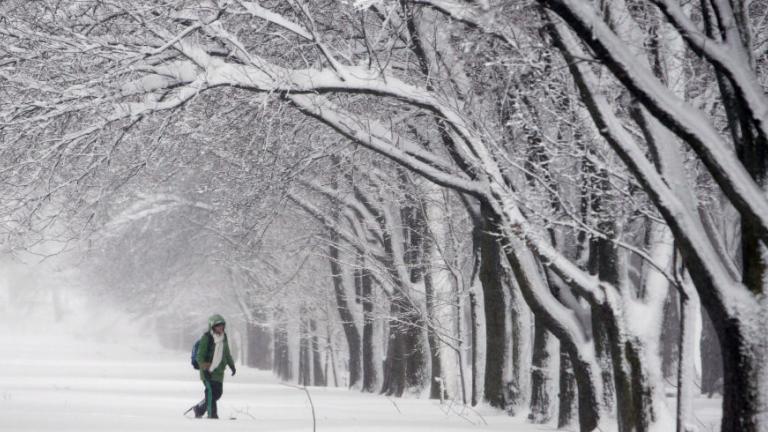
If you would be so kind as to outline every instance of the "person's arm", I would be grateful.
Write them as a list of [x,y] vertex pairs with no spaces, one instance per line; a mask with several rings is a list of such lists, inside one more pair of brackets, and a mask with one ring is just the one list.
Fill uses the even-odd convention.
[[225,345],[225,360],[227,364],[231,370],[231,375],[235,375],[236,371],[235,363],[230,351],[228,340]]

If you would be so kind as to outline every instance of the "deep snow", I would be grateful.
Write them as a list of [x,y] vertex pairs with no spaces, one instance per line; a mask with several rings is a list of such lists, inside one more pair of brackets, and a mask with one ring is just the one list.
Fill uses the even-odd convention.
[[[80,340],[59,332],[50,332],[45,335],[19,335],[5,329],[0,334],[0,431],[156,431],[171,432],[212,430],[231,431],[312,431],[312,415],[306,394],[301,390],[281,384],[269,373],[240,367],[235,377],[226,376],[223,398],[220,403],[221,421],[199,420],[182,417],[182,412],[202,397],[202,387],[188,361],[188,353],[167,351],[135,340],[119,344]],[[527,424],[522,420],[485,407],[476,411],[428,400],[390,398],[343,389],[310,387],[309,391],[315,404],[318,431],[347,431],[368,432],[391,431],[512,431],[517,432],[550,431],[554,428]],[[713,430],[710,423],[717,420],[718,399],[700,399],[698,416],[706,425],[700,425],[702,431]]]
[[[55,330],[42,334],[20,334],[11,328],[0,331],[0,431],[161,431],[165,432],[202,430],[245,431],[312,431],[312,412],[306,395],[302,390],[281,384],[269,373],[240,367],[235,377],[227,376],[219,410],[222,420],[184,418],[181,413],[202,397],[202,387],[184,352],[170,352],[120,335],[122,343],[107,343],[85,340]],[[540,431],[553,429],[529,424],[487,408],[481,408],[478,412],[429,400],[396,399],[333,388],[309,388],[317,412],[317,431],[356,431],[360,432],[449,430],[454,431]]]
[[[47,307],[13,307],[0,296],[0,431],[71,431],[76,432],[131,431],[185,432],[190,431],[312,431],[312,411],[305,391],[282,384],[268,372],[259,371],[239,365],[236,377],[226,376],[223,396],[219,406],[220,421],[181,416],[186,409],[202,398],[202,386],[189,362],[189,353],[160,348],[147,322],[140,322],[102,304],[80,301],[70,294],[66,303],[68,312],[63,320],[55,323]],[[392,398],[339,388],[310,387],[309,392],[315,405],[318,431],[380,432],[385,431],[412,432],[446,430],[461,432],[480,431],[531,432],[554,431],[553,427],[528,424],[523,417],[512,417],[489,407],[465,408],[458,404],[411,398]],[[717,431],[720,399],[699,398],[696,402],[696,418],[700,431]]]

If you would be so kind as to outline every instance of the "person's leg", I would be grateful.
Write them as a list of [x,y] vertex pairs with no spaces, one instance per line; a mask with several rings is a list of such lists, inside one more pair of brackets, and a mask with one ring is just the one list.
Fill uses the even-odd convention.
[[223,392],[223,383],[216,381],[210,381],[211,395],[212,402],[211,407],[209,411],[209,418],[218,418],[217,407],[217,402],[220,398]]
[[215,404],[213,396],[213,389],[212,382],[205,379],[203,381],[205,387],[204,390],[204,399],[199,402],[195,409],[195,414],[196,418],[202,417],[206,412],[210,415]]

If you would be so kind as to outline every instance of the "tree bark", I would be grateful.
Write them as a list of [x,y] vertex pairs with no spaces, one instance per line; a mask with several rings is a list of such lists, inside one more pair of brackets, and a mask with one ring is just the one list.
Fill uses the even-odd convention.
[[530,392],[530,376],[527,372],[531,365],[531,353],[533,349],[533,343],[531,335],[531,328],[532,318],[515,282],[511,279],[507,284],[509,288],[510,307],[511,339],[511,381],[508,393],[508,406],[515,406],[520,407],[527,406],[528,396]]
[[[618,403],[618,389],[616,385],[615,370],[616,364],[621,365],[621,359],[613,359],[614,351],[611,346],[611,333],[608,327],[612,318],[611,311],[607,309],[597,310],[593,306],[591,315],[593,337],[598,360],[602,368],[603,386],[603,401],[607,409],[613,409]],[[591,238],[590,243],[588,266],[590,273],[618,288],[622,282],[622,270],[619,263],[619,252],[616,245],[609,239],[603,238]],[[604,195],[611,189],[608,174],[604,169],[592,175],[593,186],[599,192],[590,196],[590,205],[595,215],[608,210],[611,204]],[[614,234],[615,228],[615,222],[605,221],[598,224],[600,230],[610,236]],[[613,333],[618,334],[617,328]]]
[[445,390],[440,351],[440,342],[434,327],[436,323],[435,316],[435,289],[433,285],[430,265],[426,265],[424,278],[426,299],[426,305],[428,318],[430,322],[427,329],[427,334],[431,364],[430,399],[443,399],[447,397]]
[[684,304],[685,299],[678,300],[679,297],[676,290],[670,290],[664,308],[664,320],[661,344],[662,369],[664,378],[668,380],[672,380],[677,377],[681,365],[677,364],[681,356],[680,351],[681,332],[682,324],[680,307]]
[[469,293],[470,317],[471,337],[471,394],[471,406],[477,406],[481,397],[479,389],[479,384],[480,380],[479,373],[479,365],[478,361],[479,357],[478,334],[480,327],[478,321],[478,314],[479,306],[476,297],[476,293],[471,290]]
[[349,386],[352,387],[358,385],[361,379],[361,341],[360,334],[352,313],[348,305],[347,296],[343,281],[343,275],[341,266],[339,262],[339,250],[337,245],[340,240],[336,233],[332,229],[330,234],[329,257],[331,269],[331,274],[337,308],[349,350]]
[[454,313],[454,322],[455,326],[454,333],[458,338],[456,351],[457,363],[459,374],[459,386],[462,404],[466,406],[468,402],[467,395],[466,364],[464,355],[465,347],[465,333],[463,329],[464,322],[463,317],[463,310],[462,301],[455,284],[454,285],[454,296],[455,306],[453,311]]
[[259,309],[253,311],[253,317],[256,321],[254,322],[250,321],[246,323],[247,342],[247,353],[246,358],[248,366],[264,370],[268,370],[272,369],[272,361],[273,357],[272,350],[272,332],[266,323],[267,317],[265,313]]
[[577,390],[570,358],[566,350],[561,345],[560,350],[560,366],[558,402],[559,400],[558,420],[557,425],[558,429],[562,429],[572,425],[577,414],[576,409],[576,394]]
[[481,237],[475,240],[480,243],[481,258],[479,276],[483,289],[486,338],[485,352],[486,358],[484,384],[484,396],[490,405],[499,408],[505,409],[507,404],[505,395],[504,370],[507,360],[506,355],[508,351],[505,346],[510,342],[507,337],[506,318],[509,308],[509,303],[505,287],[502,282],[502,277],[501,251],[499,243],[492,230],[496,224],[489,210],[481,204],[481,213],[483,220],[483,230],[477,233]]
[[557,308],[563,307],[558,303],[553,303],[554,298],[547,297],[548,289],[539,270],[539,266],[530,250],[513,237],[505,237],[506,244],[504,250],[512,269],[522,294],[534,315],[544,321],[544,325],[556,336],[571,358],[578,391],[579,430],[583,432],[594,431],[599,425],[602,413],[601,376],[595,357],[591,357],[592,353],[577,343],[577,336],[563,318],[552,316],[555,311],[548,308]]
[[695,334],[695,327],[700,307],[698,299],[698,295],[693,287],[684,285],[685,289],[685,296],[680,295],[680,317],[679,352],[677,382],[678,391],[677,396],[677,432],[694,432],[696,428],[694,421],[693,406],[695,394],[696,376],[694,357],[694,353],[696,345]]
[[711,397],[716,393],[723,394],[723,357],[718,336],[708,312],[702,308],[702,330],[700,342],[701,350],[701,365],[702,369],[701,384],[701,392]]
[[274,354],[273,367],[278,377],[284,381],[290,381],[293,377],[290,353],[289,349],[287,328],[285,322],[277,322],[274,328]]
[[299,346],[299,367],[298,384],[304,386],[312,386],[312,355],[310,345],[311,345],[307,319],[302,316],[300,325]]
[[374,392],[378,383],[377,370],[375,361],[374,340],[373,292],[372,287],[372,279],[368,269],[364,267],[360,269],[361,293],[361,299],[363,310],[363,345],[362,349],[363,383],[362,390],[368,392]]
[[[441,344],[435,327],[439,324],[436,313],[436,289],[433,282],[433,273],[432,262],[434,250],[434,240],[430,231],[428,215],[426,211],[427,205],[424,201],[424,197],[420,195],[411,198],[408,206],[403,206],[403,222],[406,241],[406,264],[412,264],[411,281],[416,282],[423,280],[424,284],[426,313],[426,328],[429,356],[431,368],[430,399],[442,399],[446,397],[440,348]],[[416,187],[418,195],[424,193]],[[407,260],[409,252],[412,258]]]
[[551,404],[549,388],[551,383],[550,368],[551,357],[549,350],[549,333],[540,319],[536,319],[535,323],[533,351],[533,361],[531,371],[531,392],[530,413],[528,417],[532,422],[542,424],[548,422],[551,417]]
[[390,310],[391,315],[389,325],[389,340],[384,369],[384,380],[381,393],[391,396],[402,396],[409,389],[417,390],[423,387],[423,374],[426,369],[426,359],[423,352],[422,331],[423,327],[420,322],[420,311],[414,311],[408,301],[398,296],[394,296],[391,301]]
[[[768,357],[766,353],[767,340],[766,331],[766,323],[736,323],[733,319],[720,323],[718,333],[722,349],[724,371],[723,388],[723,417],[721,425],[721,432],[764,432],[768,431],[768,381]],[[747,332],[744,327],[752,327],[753,332]]]
[[326,386],[327,384],[325,374],[323,370],[322,360],[322,356],[318,340],[316,323],[314,319],[309,319],[309,325],[312,356],[313,385],[318,386]]
[[[338,379],[337,366],[336,358],[335,349],[332,338],[331,323],[330,320],[326,322],[326,341],[328,348],[328,352],[329,358],[327,359],[326,368],[331,370],[331,374],[333,378],[333,387],[339,387]],[[329,374],[326,372],[326,378],[328,379]]]

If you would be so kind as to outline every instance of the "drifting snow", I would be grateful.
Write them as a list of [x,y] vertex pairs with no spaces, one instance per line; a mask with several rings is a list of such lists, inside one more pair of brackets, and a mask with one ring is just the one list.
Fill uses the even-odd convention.
[[[167,351],[156,347],[151,333],[144,339],[113,328],[115,341],[97,342],[90,335],[105,334],[100,325],[88,320],[78,324],[76,335],[55,326],[43,332],[19,331],[17,323],[0,328],[0,346],[4,347],[0,361],[0,430],[17,431],[132,431],[161,431],[165,432],[206,430],[243,431],[312,431],[312,410],[307,397],[302,390],[279,383],[270,373],[239,366],[237,376],[225,378],[224,393],[219,409],[221,421],[187,418],[181,414],[202,397],[202,386],[190,365],[188,353]],[[338,388],[308,388],[315,406],[318,431],[357,431],[361,432],[450,430],[455,431],[515,431],[526,432],[548,430],[553,428],[526,424],[522,418],[513,418],[491,408],[469,409],[460,405],[421,399],[395,399]]]
[[[33,287],[43,284],[40,272],[32,272],[38,284],[21,284],[24,278],[0,274],[0,327],[0,431],[75,431],[79,432],[134,431],[180,432],[209,430],[234,431],[312,431],[312,408],[303,390],[280,383],[268,372],[254,370],[238,364],[237,376],[225,378],[224,395],[219,405],[220,421],[181,416],[185,410],[202,398],[202,386],[189,363],[189,353],[170,351],[158,347],[149,321],[130,318],[101,304],[92,305],[69,292],[62,303],[67,312],[55,322],[51,299],[46,290]],[[460,432],[481,431],[529,432],[554,431],[554,427],[527,424],[523,417],[509,417],[503,412],[488,407],[468,408],[456,403],[417,399],[397,399],[340,388],[309,387],[314,404],[318,431],[378,432],[383,431],[413,432],[447,430]],[[695,423],[702,431],[717,430],[720,400],[700,398],[696,402]],[[11,296],[11,284],[25,293],[39,292],[21,302],[18,295]],[[44,283],[48,287],[61,285]]]

